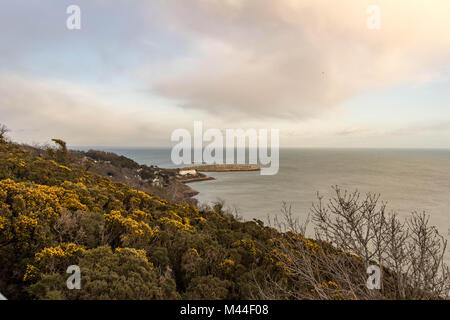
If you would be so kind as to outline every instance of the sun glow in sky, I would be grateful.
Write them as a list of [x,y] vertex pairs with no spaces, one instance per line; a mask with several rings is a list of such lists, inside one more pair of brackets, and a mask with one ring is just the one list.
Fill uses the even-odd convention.
[[[2,2],[0,13],[0,121],[12,129],[10,137],[25,142],[44,142],[56,137],[66,140],[70,145],[97,146],[169,146],[171,132],[178,128],[192,129],[193,121],[200,120],[210,128],[279,128],[281,146],[296,147],[450,147],[450,1],[446,0],[210,0],[120,0],[112,1],[90,0],[69,1],[33,0],[7,0]],[[81,30],[68,30],[66,9],[73,3],[81,8]],[[369,29],[366,23],[369,16],[366,11],[369,4],[380,7],[380,29]]]

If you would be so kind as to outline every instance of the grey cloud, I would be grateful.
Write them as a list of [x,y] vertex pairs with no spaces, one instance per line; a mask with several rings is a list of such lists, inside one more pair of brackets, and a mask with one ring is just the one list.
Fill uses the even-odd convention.
[[151,146],[166,145],[170,138],[170,131],[151,112],[137,114],[124,111],[118,112],[116,107],[104,101],[91,91],[68,84],[55,82],[51,83],[39,80],[3,73],[0,77],[0,112],[2,116],[0,121],[12,129],[11,134],[13,139],[29,143],[48,141],[52,138],[56,137],[64,139],[71,145],[83,145],[87,142],[91,145],[112,145],[125,146],[130,144],[134,146]]
[[362,133],[366,131],[366,130],[363,129],[358,127],[352,127],[345,129],[338,132],[337,131],[337,135],[344,136],[354,135]]
[[[423,42],[424,48],[417,48],[417,35],[414,28],[422,28],[419,24],[411,26],[411,30],[406,34],[400,22],[389,20],[388,30],[372,33],[365,27],[366,9],[369,2],[345,2],[331,6],[329,1],[308,1],[295,2],[286,0],[234,1],[199,0],[183,1],[167,0],[165,16],[168,22],[191,43],[191,51],[181,58],[174,59],[158,67],[166,70],[166,76],[151,79],[152,92],[174,99],[184,108],[203,110],[215,115],[242,118],[266,117],[302,119],[316,116],[329,108],[337,107],[349,98],[366,91],[398,83],[414,81],[425,74],[439,72],[442,52],[449,52],[450,46],[447,40],[444,45]],[[383,2],[382,6],[385,11],[391,10],[401,16],[409,16],[413,19],[423,19],[419,6],[411,8],[405,0],[394,4]],[[427,39],[437,29],[431,29],[419,36]],[[436,50],[440,53],[440,59],[434,60]],[[443,26],[426,21],[438,29]],[[427,58],[426,51],[432,54]]]

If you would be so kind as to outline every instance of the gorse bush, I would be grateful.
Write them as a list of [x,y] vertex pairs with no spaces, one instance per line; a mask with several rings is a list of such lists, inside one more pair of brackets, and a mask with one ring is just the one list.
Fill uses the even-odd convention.
[[[83,285],[82,290],[67,290],[66,283],[66,275],[49,270],[48,264],[44,264],[46,269],[44,274],[40,276],[38,281],[32,284],[28,290],[33,296],[45,299],[131,299],[135,300],[148,299],[169,299],[178,298],[175,288],[175,282],[171,279],[159,278],[154,266],[148,260],[145,251],[131,248],[116,248],[113,252],[109,245],[88,250],[82,250],[78,248],[73,248],[78,251],[68,253],[64,252],[64,255],[76,261],[83,273]],[[47,254],[49,259],[56,259],[54,253],[52,257]],[[75,260],[75,254],[79,252],[79,257]],[[64,266],[69,262],[67,257]]]
[[114,153],[94,150],[89,150],[88,152],[84,153],[86,156],[92,159],[99,161],[105,161],[109,162],[114,166],[122,168],[127,168],[136,169],[140,167],[140,165],[134,161],[124,156],[119,156]]

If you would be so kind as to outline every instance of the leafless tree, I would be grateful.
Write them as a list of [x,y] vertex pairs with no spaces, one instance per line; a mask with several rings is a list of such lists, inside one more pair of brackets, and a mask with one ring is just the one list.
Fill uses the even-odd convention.
[[[273,299],[433,299],[448,298],[450,287],[450,271],[444,260],[447,242],[439,233],[435,227],[429,225],[429,218],[425,213],[419,214],[414,211],[405,222],[401,222],[395,212],[386,213],[386,203],[379,202],[379,195],[367,194],[363,198],[359,192],[348,193],[334,186],[335,196],[326,203],[318,194],[318,202],[312,207],[312,220],[315,225],[315,240],[306,239],[303,232],[299,232],[292,217],[285,217],[285,222],[277,225],[287,229],[277,238],[277,257],[282,267],[285,276],[267,276],[266,281],[257,283],[259,297]],[[379,290],[370,289],[365,285],[368,278],[367,269],[371,265],[377,265],[381,272],[381,286]]]
[[280,211],[280,215],[272,217],[269,214],[267,217],[268,224],[274,226],[279,230],[283,232],[288,232],[288,231],[305,236],[308,227],[311,221],[311,217],[309,213],[306,218],[302,221],[294,215],[292,210],[292,206],[287,204],[287,202],[283,201]]

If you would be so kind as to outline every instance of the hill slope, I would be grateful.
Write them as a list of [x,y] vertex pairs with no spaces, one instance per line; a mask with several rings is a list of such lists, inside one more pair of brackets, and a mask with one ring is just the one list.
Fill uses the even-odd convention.
[[[258,221],[242,222],[223,212],[219,204],[213,209],[199,210],[191,204],[183,205],[172,203],[129,186],[89,172],[77,162],[63,160],[54,153],[46,157],[44,149],[40,157],[23,146],[2,142],[0,146],[0,278],[0,290],[10,299],[36,298],[87,299],[162,299],[186,298],[229,299],[248,299],[255,296],[254,280],[272,272],[274,277],[283,277],[283,269],[276,254],[273,237],[279,233]],[[66,290],[66,270],[69,265],[80,265],[83,277],[83,290]]]

